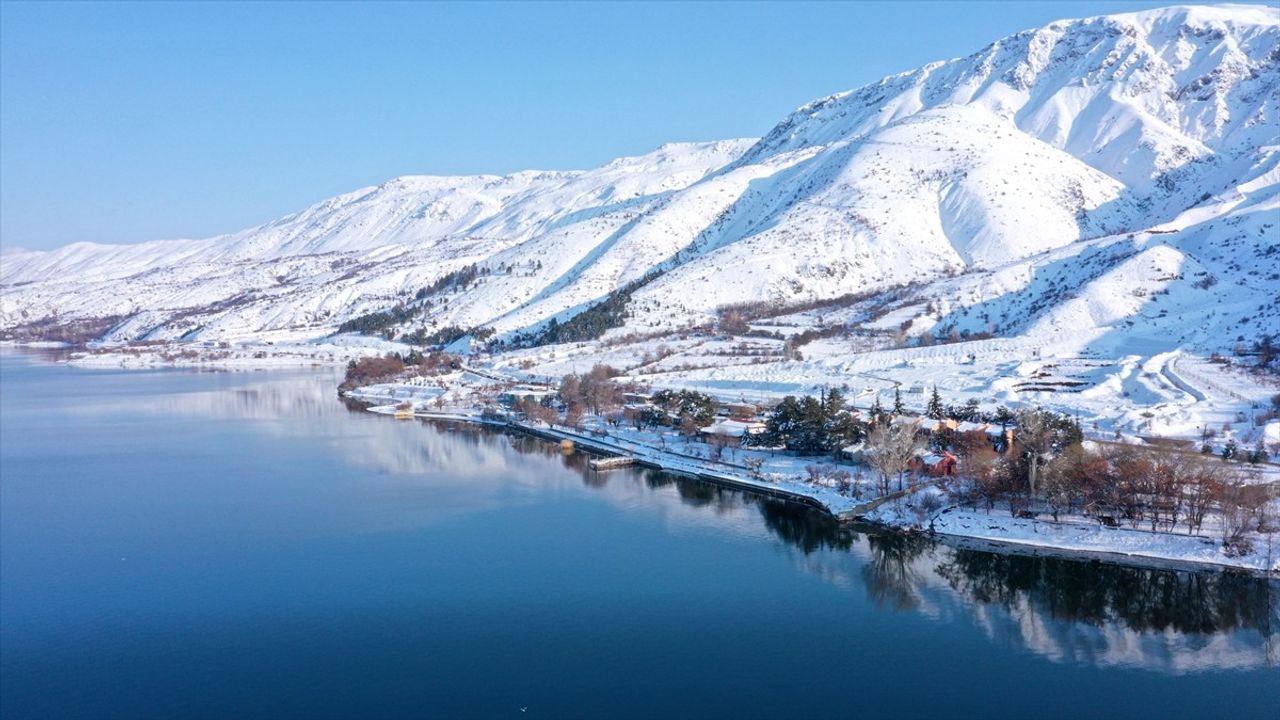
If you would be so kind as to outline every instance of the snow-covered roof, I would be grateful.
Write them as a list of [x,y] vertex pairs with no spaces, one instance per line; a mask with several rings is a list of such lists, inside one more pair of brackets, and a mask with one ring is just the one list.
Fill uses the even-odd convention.
[[953,459],[955,458],[948,453],[944,453],[940,454],[936,453],[927,453],[921,457],[921,461],[928,466],[932,466],[943,462],[949,459]]
[[989,426],[987,423],[979,423],[968,421],[959,422],[954,430],[959,433],[986,431]]
[[543,388],[516,387],[503,392],[502,395],[513,397],[533,397],[538,398],[557,395],[559,391]]
[[702,428],[701,432],[732,437],[741,437],[747,434],[757,434],[766,430],[766,426],[763,422],[728,420],[724,420]]

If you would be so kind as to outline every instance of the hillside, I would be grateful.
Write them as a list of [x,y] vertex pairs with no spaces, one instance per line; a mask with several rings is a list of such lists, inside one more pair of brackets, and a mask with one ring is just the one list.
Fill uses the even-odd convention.
[[[422,341],[443,328],[485,328],[508,345],[580,336],[545,332],[609,298],[608,308],[577,323],[608,338],[674,335],[713,323],[724,306],[747,306],[752,335],[824,331],[806,355],[881,365],[873,350],[905,351],[938,338],[975,341],[963,357],[1002,347],[1043,357],[1152,357],[1168,352],[1222,353],[1280,330],[1280,326],[1280,10],[1257,6],[1181,7],[1058,22],[1003,38],[966,57],[938,62],[800,107],[757,140],[673,144],[591,170],[466,177],[404,177],[327,200],[266,225],[215,238],[110,246],[81,243],[50,252],[7,253],[0,264],[0,328],[11,338],[250,342],[264,338],[317,339],[354,325],[388,337]],[[390,313],[372,324],[369,313]]]

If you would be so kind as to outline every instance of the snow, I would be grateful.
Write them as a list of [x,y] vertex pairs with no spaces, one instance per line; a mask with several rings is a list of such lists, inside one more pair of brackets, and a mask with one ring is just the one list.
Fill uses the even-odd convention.
[[[1209,362],[1280,327],[1280,13],[1266,6],[1178,7],[1052,23],[998,40],[966,57],[938,62],[806,104],[757,139],[672,144],[592,169],[462,177],[406,176],[325,200],[288,217],[221,237],[111,246],[82,243],[48,252],[6,252],[0,265],[0,332],[40,340],[39,323],[99,319],[103,341],[74,362],[130,367],[168,363],[230,367],[345,362],[358,356],[409,349],[396,341],[331,335],[344,320],[416,301],[418,290],[471,263],[489,270],[468,286],[432,295],[430,308],[394,332],[449,326],[493,328],[501,339],[571,316],[628,282],[659,274],[632,295],[627,323],[594,342],[510,351],[468,362],[543,381],[604,362],[653,387],[689,387],[735,400],[768,400],[830,386],[846,388],[858,407],[891,403],[896,387],[916,412],[934,385],[948,403],[1037,404],[1078,416],[1091,436],[1199,438],[1207,429],[1246,444],[1275,436],[1275,426],[1254,424],[1279,389],[1272,379]],[[751,320],[752,337],[697,331],[726,303],[776,302],[779,312]],[[783,357],[784,340],[839,324],[853,329],[799,345],[800,359]],[[958,342],[922,344],[924,333]],[[852,293],[868,293],[864,300],[833,302]]]
[[763,423],[732,420],[731,419],[718,422],[700,429],[705,433],[729,437],[740,438],[748,434],[762,432],[765,428]]
[[[940,534],[1039,548],[1114,556],[1132,561],[1141,559],[1173,561],[1192,564],[1227,566],[1274,572],[1280,569],[1280,548],[1273,548],[1269,559],[1265,541],[1258,543],[1253,552],[1243,557],[1230,557],[1224,552],[1221,540],[1216,538],[1129,528],[1110,528],[1083,517],[1062,517],[1057,522],[1046,519],[1027,520],[1010,517],[1007,512],[995,511],[991,514],[949,506],[934,516],[928,526]],[[909,520],[900,509],[889,506],[874,518],[890,523],[915,525],[918,521],[912,516]]]
[[[431,281],[472,262],[514,270],[488,276],[432,311],[437,325],[490,326],[505,335],[572,313],[617,287],[659,269],[668,273],[636,293],[631,328],[675,328],[707,318],[721,304],[752,300],[810,300],[910,282],[933,283],[938,293],[987,291],[986,305],[1019,293],[1018,285],[1070,256],[1052,254],[1085,241],[1172,227],[1179,237],[1161,238],[1124,266],[1078,279],[1082,297],[1032,330],[1048,332],[1078,321],[1107,326],[1135,317],[1147,303],[1119,296],[1149,259],[1168,271],[1206,270],[1219,278],[1215,295],[1253,296],[1264,288],[1235,285],[1249,274],[1185,241],[1195,226],[1221,246],[1233,233],[1264,249],[1256,233],[1273,223],[1277,191],[1277,59],[1280,13],[1268,7],[1220,6],[1172,8],[1054,23],[1000,40],[972,55],[930,65],[801,107],[761,139],[674,144],[586,171],[516,173],[508,176],[404,177],[335,197],[266,225],[210,239],[109,246],[82,243],[50,252],[6,253],[1,273],[0,327],[10,327],[49,317],[128,316],[109,333],[112,339],[237,340],[284,328],[324,335],[345,319],[406,300]],[[1270,211],[1234,231],[1222,220]],[[1230,319],[1219,317],[1197,338],[1202,344]],[[953,273],[970,273],[980,284],[946,281]],[[947,305],[972,307],[962,296]]]
[[[1256,533],[1253,550],[1239,557],[1226,554],[1212,517],[1205,523],[1205,535],[1189,535],[1182,532],[1152,532],[1137,528],[1106,527],[1090,517],[1065,514],[1051,521],[1047,515],[1032,519],[1011,516],[1007,510],[980,511],[959,506],[931,478],[913,478],[906,492],[878,496],[875,476],[865,466],[818,457],[798,457],[762,449],[722,448],[718,457],[712,446],[692,438],[683,438],[670,428],[637,429],[627,426],[611,426],[590,415],[581,431],[520,420],[486,420],[474,410],[477,386],[496,382],[464,371],[440,376],[366,386],[348,392],[351,397],[375,404],[371,411],[391,415],[401,403],[410,402],[421,417],[484,423],[510,424],[547,438],[567,439],[592,450],[627,456],[653,467],[729,484],[746,490],[803,497],[836,516],[857,516],[892,528],[933,532],[941,535],[1064,554],[1086,555],[1118,562],[1230,567],[1265,573],[1280,572],[1280,548],[1274,547],[1275,537]],[[846,473],[843,487],[828,474],[811,475],[812,465]],[[926,453],[921,458],[927,466],[946,460],[946,454]],[[863,450],[861,443],[844,449],[848,455]],[[748,469],[751,459],[761,462],[758,472]],[[1280,469],[1275,469],[1268,481],[1275,482]]]

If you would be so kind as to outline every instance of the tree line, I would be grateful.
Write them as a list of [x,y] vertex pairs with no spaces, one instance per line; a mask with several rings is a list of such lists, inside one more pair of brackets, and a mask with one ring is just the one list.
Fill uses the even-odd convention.
[[860,441],[865,435],[865,428],[845,407],[845,397],[840,390],[832,388],[817,396],[787,396],[767,415],[765,432],[748,437],[748,444],[769,447],[782,447],[801,455],[817,455],[836,452],[843,447]]
[[398,377],[408,369],[416,370],[419,374],[434,373],[456,368],[460,365],[457,356],[442,352],[424,353],[412,350],[405,354],[390,352],[382,356],[370,356],[349,360],[343,381],[339,386],[340,391],[385,381]]

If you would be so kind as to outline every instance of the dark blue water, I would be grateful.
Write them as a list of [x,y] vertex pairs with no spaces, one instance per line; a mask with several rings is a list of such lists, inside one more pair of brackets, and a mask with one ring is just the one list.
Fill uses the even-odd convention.
[[346,407],[336,396],[329,371],[245,374],[85,371],[6,354],[0,366],[0,712],[5,718],[554,717],[1111,717],[1115,716],[1276,718],[1280,685],[1280,586],[1231,576],[1142,570],[1050,559],[1001,556],[835,526],[804,510],[646,471],[588,472],[582,460],[529,438],[395,421]]

